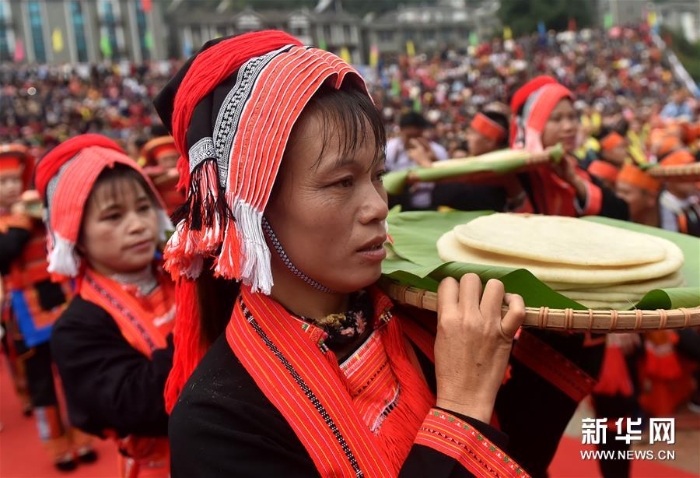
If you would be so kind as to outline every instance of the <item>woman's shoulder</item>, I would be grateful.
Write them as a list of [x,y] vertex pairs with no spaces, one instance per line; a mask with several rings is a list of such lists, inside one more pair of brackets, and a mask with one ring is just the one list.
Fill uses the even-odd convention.
[[241,363],[236,357],[222,334],[209,349],[187,382],[170,416],[169,433],[171,440],[176,440],[175,448],[179,450],[180,440],[189,440],[206,441],[224,439],[235,440],[244,437],[266,436],[272,441],[288,441],[295,435],[283,417],[267,398]]
[[254,406],[264,408],[268,405],[274,409],[245,368],[234,354],[227,342],[223,333],[209,349],[187,382],[173,411],[174,418],[186,408],[205,406],[209,403],[214,403],[228,407],[232,411],[239,407]]
[[78,327],[82,328],[86,327],[91,328],[104,326],[105,323],[112,321],[108,312],[101,307],[91,302],[84,299],[79,295],[75,295],[61,315],[54,326],[54,331],[69,328]]

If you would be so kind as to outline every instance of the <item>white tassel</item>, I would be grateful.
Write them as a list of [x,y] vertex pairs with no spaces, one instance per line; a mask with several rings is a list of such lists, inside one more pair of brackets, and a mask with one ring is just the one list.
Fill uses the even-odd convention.
[[243,283],[250,286],[253,292],[261,291],[268,296],[271,291],[273,283],[271,269],[271,255],[262,230],[262,213],[243,201],[236,201],[233,213],[239,230],[242,236],[243,260],[241,276]]
[[80,259],[75,250],[75,245],[57,234],[56,233],[53,248],[50,252],[48,258],[48,266],[47,270],[52,273],[59,274],[70,277],[77,277],[80,264]]

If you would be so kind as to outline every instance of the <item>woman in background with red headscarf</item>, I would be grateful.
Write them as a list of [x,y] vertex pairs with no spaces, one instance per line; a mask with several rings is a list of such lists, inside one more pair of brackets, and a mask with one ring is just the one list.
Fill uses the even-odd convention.
[[[503,431],[509,435],[512,454],[535,476],[545,476],[565,429],[581,400],[590,394],[600,371],[606,338],[537,330],[521,331],[514,347],[511,376],[501,389],[496,405],[496,411]],[[513,146],[537,152],[560,143],[567,154],[559,163],[517,175],[525,193],[523,203],[515,211],[564,216],[603,215],[623,219],[627,218],[628,210],[625,202],[579,167],[572,153],[576,147],[579,117],[573,105],[573,94],[550,77],[537,77],[516,92],[511,102],[515,131],[511,138]]]
[[573,104],[573,93],[550,77],[540,77],[526,84],[515,93],[512,102],[513,126],[515,130],[512,134],[511,147],[516,148],[524,148],[534,153],[561,143],[565,151],[565,157],[558,163],[552,163],[549,168],[539,168],[528,173],[518,175],[527,197],[519,210],[523,212],[532,212],[549,215],[558,215],[574,217],[588,215],[599,215],[625,220],[629,217],[626,205],[611,189],[606,187],[579,167],[573,153],[577,145],[577,137],[579,125],[579,115]]
[[172,330],[174,314],[174,286],[155,257],[158,245],[163,243],[172,226],[154,186],[138,165],[111,140],[101,135],[86,134],[69,139],[48,153],[37,166],[36,185],[47,211],[45,217],[49,241],[49,271],[55,274],[76,278],[77,294],[55,324],[51,339],[51,350],[63,383],[70,420],[75,426],[90,434],[115,440],[120,452],[120,476],[127,478],[164,478],[169,476],[169,449],[167,439],[167,419],[163,396],[165,381],[172,364]]

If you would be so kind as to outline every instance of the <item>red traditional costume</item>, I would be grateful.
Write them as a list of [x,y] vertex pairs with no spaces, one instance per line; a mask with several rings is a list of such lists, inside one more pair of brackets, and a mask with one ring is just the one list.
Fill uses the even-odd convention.
[[[2,320],[8,332],[6,344],[15,376],[20,380],[26,380],[27,391],[37,424],[40,437],[47,448],[56,466],[62,469],[71,469],[75,467],[74,452],[85,455],[91,453],[90,438],[71,428],[64,421],[59,407],[58,388],[54,380],[53,365],[48,342],[54,323],[66,308],[73,294],[71,282],[66,280],[55,283],[51,282],[46,260],[46,231],[40,219],[40,204],[36,201],[36,210],[29,210],[27,205],[23,213],[0,212],[0,273],[5,296],[0,305]],[[33,160],[24,146],[11,143],[0,148],[0,175],[21,172],[23,180],[23,190],[28,190],[33,168]]]
[[[82,135],[66,141],[46,155],[37,168],[36,185],[47,206],[47,223],[49,238],[49,270],[54,273],[75,278],[78,284],[77,295],[55,325],[51,340],[52,351],[64,386],[70,418],[76,426],[91,434],[115,439],[121,454],[121,477],[166,477],[169,473],[169,450],[166,436],[167,422],[162,393],[166,377],[171,365],[172,353],[170,334],[174,315],[174,286],[154,258],[153,271],[147,271],[147,285],[135,278],[129,279],[124,275],[107,277],[97,272],[82,260],[76,249],[86,204],[96,180],[102,172],[117,165],[124,165],[139,172],[157,198],[155,188],[137,164],[126,155],[113,141],[98,135]],[[160,239],[164,241],[166,230],[171,227],[162,203],[157,206]]]
[[[366,341],[345,360],[339,361],[328,345],[328,332],[292,314],[269,296],[272,285],[270,253],[285,254],[263,216],[291,130],[314,93],[321,87],[352,88],[367,95],[364,83],[352,68],[330,52],[303,47],[295,38],[280,32],[260,32],[210,41],[171,81],[155,101],[160,116],[173,133],[188,173],[188,208],[164,254],[170,271],[179,281],[175,361],[165,397],[173,408],[170,425],[174,476],[396,476],[403,472],[415,476],[525,476],[525,472],[500,449],[500,434],[479,421],[435,408],[435,396],[424,376],[433,370],[428,358],[421,368],[414,348],[406,343],[399,312],[382,292],[372,289],[359,295],[370,299],[362,321],[373,330]],[[231,293],[235,293],[234,280],[242,282],[226,332],[208,349],[201,341],[192,279],[201,274],[204,258],[213,258],[216,275],[231,280]],[[296,274],[321,291],[323,287],[297,270]],[[267,248],[266,237],[276,246],[274,252]]]

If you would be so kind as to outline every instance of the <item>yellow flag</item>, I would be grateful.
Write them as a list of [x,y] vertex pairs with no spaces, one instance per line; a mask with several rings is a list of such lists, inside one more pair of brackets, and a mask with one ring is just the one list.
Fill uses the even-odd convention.
[[407,42],[406,40],[406,51],[408,56],[411,57],[415,56],[415,46],[412,40],[408,40]]
[[647,20],[648,26],[652,27],[656,25],[657,21],[657,17],[656,12],[652,12],[654,11],[647,13]]
[[346,47],[342,47],[339,55],[343,61],[344,61],[349,64],[353,63],[352,62],[352,59],[348,48]]
[[512,31],[510,27],[509,26],[505,26],[503,30],[503,39],[506,40],[511,40],[512,38]]
[[370,52],[369,61],[370,67],[375,68],[376,68],[379,62],[379,51],[377,46],[373,44],[370,48]]
[[52,39],[53,52],[59,52],[63,51],[64,45],[62,33],[61,29],[57,28],[53,30]]

